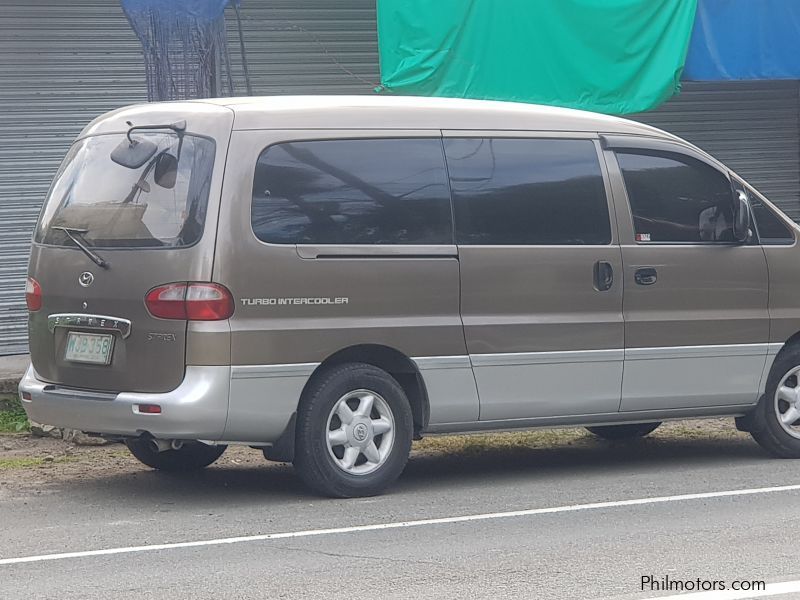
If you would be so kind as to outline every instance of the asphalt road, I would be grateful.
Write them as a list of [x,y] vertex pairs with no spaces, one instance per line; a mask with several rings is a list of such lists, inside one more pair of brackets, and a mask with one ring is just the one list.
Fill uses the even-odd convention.
[[[748,438],[731,439],[666,439],[628,446],[565,447],[510,454],[498,448],[469,461],[443,456],[413,458],[400,482],[384,497],[345,501],[314,498],[299,485],[288,466],[268,466],[238,470],[214,467],[193,478],[177,477],[146,471],[62,482],[39,494],[11,493],[0,499],[0,558],[33,557],[32,562],[0,565],[0,598],[114,599],[119,598],[263,599],[268,598],[525,598],[548,599],[589,598],[639,599],[659,596],[658,592],[640,589],[642,575],[679,580],[764,580],[771,582],[800,580],[800,488],[740,495],[682,498],[619,506],[619,501],[800,484],[800,462],[770,459]],[[528,510],[526,514],[495,514],[479,520],[397,525],[402,522]],[[348,527],[356,530],[254,540],[247,536]],[[128,548],[118,554],[42,559],[42,555],[110,549]],[[136,550],[131,547],[198,541],[212,542],[202,546]],[[395,524],[389,529],[358,529],[373,524]],[[770,597],[800,599],[800,592]],[[548,514],[534,509],[568,507]],[[214,539],[244,536],[228,544]]]

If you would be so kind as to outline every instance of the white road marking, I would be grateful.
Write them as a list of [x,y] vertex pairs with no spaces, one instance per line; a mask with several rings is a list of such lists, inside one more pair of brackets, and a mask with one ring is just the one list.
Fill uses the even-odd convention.
[[334,528],[263,534],[182,542],[90,550],[0,559],[0,565],[38,562],[76,558],[210,546],[293,538],[297,538],[354,533],[435,525],[450,524],[583,511],[687,501],[785,492],[800,491],[800,484],[748,489],[722,491],[633,499],[510,511],[407,521],[362,525]]
[[786,582],[767,584],[766,590],[754,591],[736,591],[732,590],[700,592],[667,596],[659,596],[650,598],[647,600],[746,600],[764,597],[775,596],[798,592],[800,592],[800,581],[790,581]]

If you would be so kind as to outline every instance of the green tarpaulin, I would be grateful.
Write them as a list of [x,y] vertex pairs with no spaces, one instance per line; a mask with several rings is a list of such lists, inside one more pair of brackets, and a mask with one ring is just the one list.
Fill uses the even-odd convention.
[[402,94],[506,100],[564,106],[615,114],[631,113],[652,109],[679,91],[680,80],[695,16],[697,0],[378,0],[378,32],[382,89]]

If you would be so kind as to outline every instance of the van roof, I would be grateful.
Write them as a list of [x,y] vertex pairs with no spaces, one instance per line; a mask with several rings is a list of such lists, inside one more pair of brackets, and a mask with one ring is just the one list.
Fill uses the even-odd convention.
[[675,136],[645,124],[613,116],[573,109],[523,103],[465,99],[379,95],[322,95],[318,96],[287,96],[241,97],[146,103],[122,107],[98,117],[84,129],[80,136],[127,130],[129,123],[156,122],[186,118],[190,125],[209,120],[218,121],[221,116],[233,117],[233,129],[238,130],[271,129],[320,129],[337,130],[360,129],[444,130],[584,132],[651,136],[679,140]]
[[267,128],[310,128],[343,129],[356,128],[508,130],[528,130],[621,133],[668,137],[672,136],[651,126],[621,118],[574,109],[510,102],[430,97],[371,95],[349,96],[330,95],[326,96],[288,96],[242,97],[197,100],[192,102],[211,104],[227,107],[235,112],[234,129],[241,130]]

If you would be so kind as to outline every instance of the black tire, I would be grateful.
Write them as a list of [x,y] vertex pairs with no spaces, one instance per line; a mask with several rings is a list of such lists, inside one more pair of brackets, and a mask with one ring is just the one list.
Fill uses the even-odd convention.
[[147,440],[139,439],[129,439],[124,442],[134,457],[144,464],[152,468],[164,471],[175,472],[199,470],[215,462],[226,450],[227,446],[211,446],[198,442],[187,442],[177,450],[170,449],[160,452],[156,451]]
[[[378,495],[397,479],[406,465],[411,447],[413,428],[413,418],[409,402],[402,388],[395,379],[386,372],[371,365],[360,363],[349,363],[328,369],[314,376],[305,389],[298,408],[294,465],[303,482],[314,491],[323,495],[340,498],[360,497]],[[328,446],[328,420],[338,401],[356,390],[366,390],[378,394],[389,408],[394,419],[394,440],[384,461],[372,472],[364,474],[348,473],[337,465]],[[359,460],[365,460],[365,456],[359,455]]]
[[586,427],[586,429],[593,434],[601,438],[612,441],[630,440],[640,438],[646,436],[651,433],[661,425],[661,421],[651,423],[643,423],[603,426]]
[[794,437],[781,426],[778,415],[775,409],[775,397],[778,386],[785,375],[791,370],[800,365],[800,346],[788,347],[778,355],[771,368],[768,378],[765,393],[761,398],[752,416],[750,433],[757,443],[774,457],[783,458],[800,458],[800,438]]

